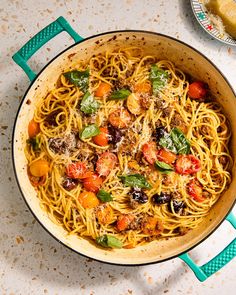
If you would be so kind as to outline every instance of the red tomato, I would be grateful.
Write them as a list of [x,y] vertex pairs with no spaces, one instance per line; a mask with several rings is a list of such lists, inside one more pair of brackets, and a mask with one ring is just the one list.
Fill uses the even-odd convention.
[[201,170],[201,163],[199,159],[192,155],[180,155],[177,160],[176,162],[175,169],[176,167],[176,172],[180,174],[193,174]]
[[75,179],[82,179],[88,177],[90,177],[92,174],[92,172],[87,170],[86,164],[82,162],[78,162],[70,164],[66,167],[66,173],[68,177]]
[[108,128],[106,127],[100,127],[99,130],[100,130],[100,134],[97,135],[93,137],[93,142],[98,145],[101,146],[107,146],[108,144],[108,135],[109,137]]
[[107,176],[115,166],[118,160],[117,161],[117,157],[114,153],[108,152],[104,152],[99,158],[96,164],[96,170],[100,176]]
[[188,185],[188,191],[190,196],[195,200],[199,202],[203,202],[205,199],[202,195],[202,187],[200,183],[196,180],[191,180],[189,184]]
[[197,99],[204,98],[207,93],[208,85],[205,83],[201,81],[198,81],[191,83],[189,86],[188,94],[190,98]]
[[86,190],[89,191],[96,193],[98,192],[103,182],[103,179],[96,174],[94,172],[91,176],[83,179],[83,185]]
[[120,231],[126,230],[130,224],[134,219],[134,216],[130,214],[125,214],[127,215],[120,215],[118,218],[116,226],[117,226],[117,230]]
[[159,151],[157,156],[159,160],[164,162],[168,164],[169,164],[173,163],[176,159],[177,158],[176,154],[173,153],[164,149],[163,149],[159,150]]
[[117,110],[109,114],[109,118],[108,119],[112,126],[119,128],[127,128],[131,121],[131,116],[127,110],[125,109],[117,109]]
[[156,143],[154,142],[147,142],[149,143],[145,143],[142,147],[142,151],[146,160],[151,164],[155,164],[154,163],[157,159],[157,155],[158,151],[157,150]]

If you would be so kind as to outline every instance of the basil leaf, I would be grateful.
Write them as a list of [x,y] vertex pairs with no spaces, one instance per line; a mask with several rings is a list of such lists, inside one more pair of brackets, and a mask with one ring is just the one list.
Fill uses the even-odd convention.
[[68,72],[62,74],[69,80],[69,82],[80,88],[84,93],[88,90],[89,82],[89,71],[88,69],[85,71],[81,71],[75,70]]
[[36,135],[36,137],[27,139],[27,144],[31,145],[34,151],[36,151],[40,150],[40,148],[39,144],[40,146],[39,139]]
[[119,89],[121,90],[113,91],[111,94],[109,98],[111,99],[118,100],[123,100],[127,98],[131,93],[128,89]]
[[97,197],[103,202],[108,202],[113,200],[113,198],[111,194],[102,189],[98,191]]
[[84,127],[80,134],[80,137],[83,141],[83,139],[87,139],[97,135],[100,134],[100,131],[98,126],[94,124],[90,125],[89,125],[85,127]]
[[150,79],[152,83],[153,89],[153,94],[157,94],[159,91],[161,89],[166,85],[169,75],[165,70],[158,68],[156,64],[153,64],[152,66],[151,64]]
[[111,247],[109,248],[122,248],[123,244],[120,240],[115,237],[108,235],[104,234],[106,235],[99,236],[101,237],[96,238],[96,242],[103,247],[107,248]]
[[165,148],[166,148],[171,151],[175,153],[177,153],[177,150],[171,137],[170,134],[168,134],[164,135],[164,136],[160,138],[159,145]]
[[155,163],[155,167],[161,172],[167,174],[171,172],[172,170],[173,172],[173,168],[168,164],[164,162],[160,161],[156,161]]
[[173,128],[170,134],[170,135],[175,146],[178,154],[189,154],[190,152],[190,144],[188,140],[186,138],[184,134],[181,130],[177,128]]
[[144,188],[150,189],[151,187],[151,186],[147,181],[143,175],[139,174],[131,174],[129,175],[123,176],[119,176],[119,179],[120,177],[122,181],[125,186],[135,187]]
[[80,110],[86,114],[91,114],[95,113],[100,106],[100,103],[96,100],[94,98],[89,92],[86,92],[81,101],[80,106]]

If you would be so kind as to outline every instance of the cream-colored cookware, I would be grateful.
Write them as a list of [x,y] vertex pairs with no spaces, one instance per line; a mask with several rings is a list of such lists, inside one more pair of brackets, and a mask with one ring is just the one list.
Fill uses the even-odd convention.
[[[20,105],[15,123],[13,135],[13,160],[16,178],[20,189],[27,204],[36,218],[48,232],[60,242],[80,254],[108,263],[124,265],[139,265],[158,262],[181,255],[181,258],[190,264],[200,280],[204,280],[209,274],[204,269],[193,264],[186,252],[202,241],[212,233],[228,215],[234,204],[236,187],[235,163],[232,172],[232,182],[229,188],[214,206],[203,222],[195,229],[180,237],[157,241],[132,249],[126,249],[110,250],[97,247],[87,240],[76,235],[70,235],[60,226],[54,223],[42,209],[35,190],[32,186],[27,176],[27,163],[24,150],[28,134],[27,129],[28,123],[32,119],[37,102],[45,97],[49,90],[54,88],[59,76],[64,70],[69,68],[72,62],[76,60],[88,60],[93,54],[126,46],[137,46],[142,48],[146,54],[154,55],[161,59],[166,59],[171,61],[182,70],[197,79],[207,82],[211,92],[223,107],[232,129],[231,151],[235,158],[236,148],[236,100],[234,92],[226,79],[213,63],[199,52],[185,43],[164,35],[151,32],[137,31],[121,31],[104,33],[83,40],[69,25],[63,18],[59,18],[35,36],[12,57],[21,66],[32,81]],[[74,38],[76,43],[58,55],[36,76],[26,63],[34,52],[50,39],[65,29]],[[231,214],[228,218],[233,224],[235,220]]]

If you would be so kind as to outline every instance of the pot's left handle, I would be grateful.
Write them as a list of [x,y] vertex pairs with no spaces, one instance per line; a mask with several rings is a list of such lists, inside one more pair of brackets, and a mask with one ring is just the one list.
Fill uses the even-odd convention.
[[46,43],[54,37],[63,31],[65,31],[73,38],[76,43],[82,41],[83,39],[82,37],[75,32],[67,21],[61,16],[56,20],[43,29],[37,34],[33,37],[16,53],[12,56],[13,60],[22,68],[32,82],[36,76],[36,73],[31,69],[27,63],[27,62],[32,55],[40,48]]
[[[206,280],[209,277],[220,269],[236,256],[236,237],[231,243],[216,256],[211,260],[205,264],[201,266],[199,266],[192,260],[188,254],[189,253],[185,253],[179,256],[192,270],[196,276],[201,282]],[[236,218],[233,214],[232,211],[226,218],[227,221],[231,223],[231,224],[236,230]]]

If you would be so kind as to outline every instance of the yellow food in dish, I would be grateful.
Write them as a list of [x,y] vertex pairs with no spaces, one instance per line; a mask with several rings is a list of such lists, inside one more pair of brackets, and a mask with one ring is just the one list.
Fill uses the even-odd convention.
[[220,105],[211,99],[211,93],[203,81],[190,81],[183,72],[168,60],[159,60],[154,56],[146,56],[140,48],[130,47],[95,55],[86,62],[78,61],[58,77],[59,81],[56,88],[51,90],[46,97],[42,97],[28,126],[29,137],[26,145],[25,152],[28,162],[28,176],[37,193],[43,208],[54,222],[64,227],[68,234],[76,234],[80,237],[88,238],[103,247],[114,248],[130,248],[163,238],[181,235],[198,226],[231,182],[230,168],[233,162],[228,149],[230,130]]
[[225,31],[229,34],[234,38],[236,38],[236,2],[233,0],[209,0],[208,2],[207,0],[205,5],[208,10],[212,13],[219,16],[222,19],[224,27],[225,27]]

